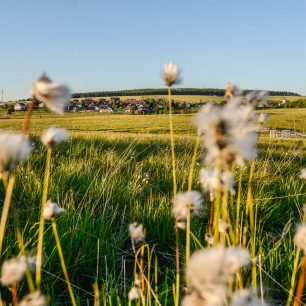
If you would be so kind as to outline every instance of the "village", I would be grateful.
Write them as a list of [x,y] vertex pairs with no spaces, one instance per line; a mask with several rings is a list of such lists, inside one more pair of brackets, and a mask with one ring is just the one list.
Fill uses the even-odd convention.
[[[159,98],[143,97],[138,99],[133,97],[123,99],[120,97],[110,97],[106,98],[87,98],[71,99],[65,108],[65,112],[88,112],[111,113],[121,113],[137,115],[159,114],[168,113],[169,109],[169,104],[167,98]],[[200,107],[209,102],[205,101],[201,101],[193,103],[189,103],[183,100],[183,97],[182,100],[172,100],[172,111],[175,113],[192,113],[198,111]],[[29,100],[21,100],[16,102],[13,104],[2,104],[2,108],[6,108],[9,114],[16,111],[27,111],[27,104]],[[261,105],[262,107],[273,108],[286,107],[286,105],[289,101],[284,98],[281,102],[270,101],[268,100],[266,105]],[[34,107],[38,109],[45,109],[45,105],[43,103],[39,103]],[[217,103],[213,98],[210,102]]]
[[[90,98],[78,99],[71,99],[65,108],[65,112],[89,112],[112,113],[141,114],[159,114],[168,112],[169,107],[167,99],[141,98],[143,99],[128,98],[123,100],[119,97],[112,97],[108,98],[102,98],[94,99]],[[196,111],[202,106],[206,104],[205,102],[191,103],[180,101],[172,100],[172,107],[174,112],[183,113],[188,113]],[[18,101],[10,108],[11,112],[16,111],[26,111],[28,101]],[[35,108],[45,108],[44,103],[39,103]]]

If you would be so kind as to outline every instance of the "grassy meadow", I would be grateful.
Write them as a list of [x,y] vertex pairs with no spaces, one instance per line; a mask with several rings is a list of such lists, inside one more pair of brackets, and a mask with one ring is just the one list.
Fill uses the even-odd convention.
[[[87,133],[89,134],[93,133],[93,136],[98,136],[98,133],[124,133],[157,134],[169,134],[169,128],[168,115],[144,115],[89,113],[65,113],[64,116],[53,114],[44,110],[36,112],[31,120],[31,132],[40,132],[48,126],[55,125],[69,130],[69,132],[79,134]],[[297,130],[302,132],[306,131],[306,108],[299,109],[272,109],[264,110],[269,116],[268,120],[264,126],[268,128]],[[173,115],[175,134],[187,136],[196,136],[196,129],[192,121],[194,115],[190,114]],[[16,130],[21,129],[24,112],[16,112],[8,115],[4,110],[0,111],[0,128]]]
[[[19,165],[16,171],[17,180],[13,198],[14,205],[18,211],[20,229],[28,250],[37,248],[38,224],[43,185],[46,150],[40,142],[39,137],[43,130],[53,125],[67,129],[71,137],[69,141],[56,146],[53,152],[48,198],[60,204],[67,211],[58,218],[57,223],[66,264],[78,305],[97,305],[97,299],[104,305],[130,305],[127,295],[133,284],[134,255],[128,232],[128,225],[134,221],[145,224],[148,253],[145,257],[145,272],[154,293],[162,305],[173,305],[173,285],[175,281],[175,236],[172,212],[172,165],[168,115],[135,115],[83,113],[67,113],[62,116],[44,112],[34,112],[29,128],[34,150],[29,159]],[[258,282],[263,286],[266,298],[278,305],[285,305],[287,299],[295,257],[293,237],[297,225],[302,219],[302,209],[306,196],[305,183],[297,177],[306,164],[305,139],[271,139],[263,132],[259,137],[258,157],[255,162],[252,190],[257,219],[256,252],[260,259]],[[70,305],[69,297],[58,256],[50,222],[46,221],[44,239],[42,289],[50,298],[50,305]],[[195,128],[192,122],[192,114],[173,115],[178,191],[187,191],[188,175],[197,137]],[[270,128],[291,129],[306,132],[306,109],[272,109],[267,111],[269,118],[265,126]],[[191,231],[197,239],[191,239],[191,251],[207,245],[204,238],[208,222],[209,208],[209,196],[204,194],[205,212],[191,222]],[[8,220],[3,255],[6,259],[16,255],[19,251],[13,226],[13,213]],[[24,113],[14,113],[10,115],[0,111],[0,130],[20,131]],[[201,191],[198,173],[204,162],[205,153],[201,147],[197,153],[192,185],[195,190]],[[233,169],[236,182],[240,175],[242,187],[247,187],[250,168],[246,166],[241,170]],[[237,194],[229,198],[229,205],[234,212]],[[241,205],[245,205],[247,201],[246,188],[242,188]],[[10,291],[2,286],[1,297],[9,299]],[[152,293],[147,299],[147,305],[157,305]],[[25,281],[19,289],[22,294],[29,291]],[[180,244],[185,245],[185,235],[182,230],[179,235]],[[247,270],[243,276],[250,284],[251,271]],[[96,282],[100,296],[95,298],[93,286]],[[1,183],[0,188],[1,206],[5,192]],[[183,267],[185,252],[181,247],[180,259]],[[242,237],[242,245],[248,247],[250,242]],[[183,271],[181,277],[183,282],[185,277]]]

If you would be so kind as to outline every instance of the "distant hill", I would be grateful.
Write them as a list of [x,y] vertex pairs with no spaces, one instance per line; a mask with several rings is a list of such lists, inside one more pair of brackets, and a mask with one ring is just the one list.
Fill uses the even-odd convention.
[[[149,88],[147,89],[137,89],[123,90],[103,91],[89,92],[77,93],[73,93],[72,96],[74,98],[97,97],[124,96],[135,96],[158,95],[167,95],[167,88],[163,88],[155,89]],[[172,95],[197,95],[216,96],[220,96],[220,97],[224,95],[224,89],[208,88],[172,88]],[[301,96],[298,94],[293,92],[281,91],[269,91],[270,96]],[[252,90],[244,90],[245,94],[246,93]]]

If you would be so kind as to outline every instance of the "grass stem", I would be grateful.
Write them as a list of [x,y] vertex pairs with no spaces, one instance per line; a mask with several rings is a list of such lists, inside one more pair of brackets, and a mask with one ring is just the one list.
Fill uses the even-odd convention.
[[296,276],[298,268],[298,264],[300,255],[300,249],[298,248],[295,255],[294,261],[292,274],[291,279],[291,286],[289,292],[289,293],[287,301],[286,306],[290,306],[292,301],[294,289],[295,287]]
[[50,221],[52,221],[52,227],[55,239],[58,252],[60,259],[60,261],[64,275],[67,285],[69,293],[71,300],[73,306],[77,306],[74,294],[72,288],[69,278],[62,250],[58,233],[56,223],[54,218]]

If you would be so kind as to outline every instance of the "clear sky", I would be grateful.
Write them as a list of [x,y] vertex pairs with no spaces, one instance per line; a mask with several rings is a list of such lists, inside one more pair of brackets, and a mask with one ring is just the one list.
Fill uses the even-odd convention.
[[4,100],[28,97],[31,84],[42,72],[46,72],[54,80],[68,84],[74,92],[119,89],[146,88],[158,88],[163,86],[161,74],[164,61],[173,60],[182,67],[183,87],[210,87],[223,88],[229,80],[244,88],[249,88],[294,91],[306,95],[306,1],[300,0],[150,0],[0,0],[0,90],[4,89]]

